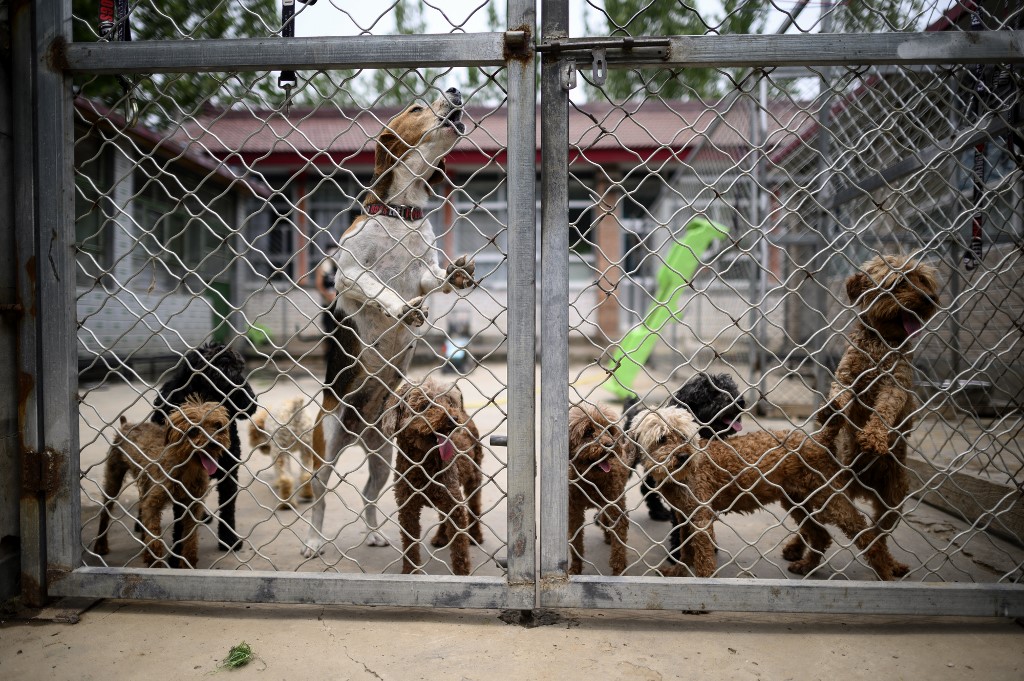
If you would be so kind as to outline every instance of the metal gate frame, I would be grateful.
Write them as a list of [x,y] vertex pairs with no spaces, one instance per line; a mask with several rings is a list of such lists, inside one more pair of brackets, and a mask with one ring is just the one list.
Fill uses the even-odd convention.
[[[19,332],[20,405],[23,459],[22,542],[23,593],[33,603],[55,596],[259,602],[495,608],[532,608],[535,603],[535,325],[535,72],[532,45],[534,2],[509,0],[509,31],[475,34],[379,36],[327,38],[188,40],[122,43],[70,43],[71,0],[14,3],[12,20],[15,79],[23,88],[15,105],[16,167],[33,169],[17,176],[16,202],[20,300],[25,312]],[[508,563],[506,577],[475,577],[299,573],[82,567],[79,555],[81,524],[77,406],[74,230],[72,169],[73,143],[71,73],[151,73],[358,68],[426,68],[436,66],[506,66],[509,97],[507,182],[509,187],[508,260]]]
[[[541,392],[541,455],[540,579],[537,603],[542,607],[563,607],[829,613],[1012,616],[1024,615],[1024,585],[988,584],[801,581],[780,579],[745,579],[579,576],[568,576],[568,417],[570,377],[568,364],[569,304],[544,306],[542,313]],[[542,188],[542,231],[541,244],[542,300],[569,301],[568,149],[569,85],[575,79],[574,68],[593,68],[595,79],[603,68],[655,67],[750,67],[1006,63],[1024,62],[1024,38],[1011,31],[948,34],[920,33],[777,35],[712,35],[663,38],[645,60],[643,38],[634,38],[628,46],[616,39],[570,38],[567,0],[543,0],[538,50],[541,54]]]
[[[15,180],[18,294],[24,313],[19,332],[19,405],[23,476],[21,510],[23,591],[30,602],[60,596],[298,603],[498,608],[575,607],[843,613],[1024,616],[1024,586],[1002,584],[831,582],[774,580],[567,576],[568,371],[568,93],[561,81],[575,65],[590,66],[597,48],[608,69],[653,63],[637,51],[620,49],[618,40],[568,39],[568,0],[544,0],[541,31],[542,209],[541,244],[542,300],[565,303],[542,305],[541,330],[540,518],[537,514],[535,436],[535,82],[534,35],[536,4],[533,0],[509,0],[507,33],[320,38],[246,39],[85,44],[70,42],[70,0],[12,3],[13,65],[20,96],[14,100],[15,167],[25,169]],[[81,567],[80,562],[80,516],[74,280],[71,73],[182,73],[208,71],[409,67],[506,66],[508,81],[509,282],[508,569],[506,577],[439,577]],[[1024,62],[1024,39],[1011,31],[979,34],[743,35],[669,37],[656,66],[808,66],[1009,63]]]

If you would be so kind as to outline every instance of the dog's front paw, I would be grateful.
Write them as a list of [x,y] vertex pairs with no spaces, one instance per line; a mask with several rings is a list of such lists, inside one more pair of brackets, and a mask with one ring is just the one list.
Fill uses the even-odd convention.
[[324,541],[319,538],[310,538],[305,541],[303,547],[300,552],[301,556],[308,559],[323,553],[324,549]]
[[876,429],[866,429],[859,431],[856,435],[856,439],[859,449],[864,452],[878,456],[884,456],[888,454],[890,450],[888,438],[887,434]]
[[369,531],[367,533],[365,542],[367,546],[382,547],[390,546],[390,542],[386,535],[378,531]]
[[398,315],[399,319],[410,327],[418,327],[423,326],[426,322],[428,313],[428,309],[422,306],[425,300],[424,296],[419,296],[403,306]]
[[475,262],[468,260],[467,256],[463,255],[447,266],[446,271],[446,286],[455,289],[465,289],[477,286],[477,283],[474,278],[475,270]]

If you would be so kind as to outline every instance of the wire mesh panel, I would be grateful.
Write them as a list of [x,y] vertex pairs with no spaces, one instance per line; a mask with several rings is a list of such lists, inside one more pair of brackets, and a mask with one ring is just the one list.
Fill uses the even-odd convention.
[[[192,568],[207,581],[170,580],[164,594],[227,585],[236,597],[252,598],[245,581],[216,578],[216,572],[255,572],[270,583],[259,600],[327,600],[496,606],[513,602],[503,585],[525,572],[522,520],[532,518],[532,442],[505,433],[532,410],[532,368],[510,377],[508,357],[532,365],[512,321],[532,336],[532,304],[521,295],[534,264],[519,262],[533,235],[508,229],[534,213],[532,171],[523,182],[521,154],[508,152],[509,129],[532,135],[534,111],[507,106],[510,87],[532,99],[532,81],[519,66],[506,70],[499,41],[484,33],[499,27],[492,2],[443,11],[418,3],[355,10],[298,4],[284,22],[317,34],[334,32],[391,42],[393,34],[436,33],[460,66],[361,68],[359,55],[342,58],[352,69],[175,74],[175,67],[76,77],[74,143],[82,562],[78,592],[147,567]],[[134,27],[136,40],[200,39],[286,37],[276,3],[196,9],[132,4],[130,18],[116,14],[110,41],[127,43],[122,27]],[[75,38],[84,45],[99,38],[90,6],[75,6]],[[298,571],[351,576],[324,587],[271,577]],[[398,572],[430,576],[421,582],[365,580]],[[260,61],[259,45],[239,40],[241,60]],[[454,575],[485,587],[476,594],[448,579]]]
[[[547,564],[581,577],[540,592],[546,604],[639,607],[653,603],[759,609],[745,594],[714,578],[757,578],[773,585],[831,580],[1019,584],[1024,575],[1024,537],[1020,501],[1021,356],[1019,321],[1021,194],[1019,68],[1012,65],[898,65],[784,66],[788,55],[765,51],[765,65],[749,59],[750,68],[658,69],[658,61],[674,61],[683,40],[657,42],[658,33],[951,31],[968,30],[972,17],[965,7],[904,6],[866,11],[844,4],[804,13],[806,2],[784,11],[740,2],[699,14],[692,9],[624,2],[589,8],[588,37],[547,46],[567,101],[568,309],[568,544]],[[983,31],[1013,30],[1020,20],[1020,9],[994,4],[979,11]],[[828,591],[801,592],[779,608],[827,608]],[[664,577],[713,578],[693,583]],[[619,583],[618,574],[643,579]]]
[[[39,471],[24,508],[46,520],[27,560],[55,595],[503,607],[562,606],[1020,615],[1024,610],[1021,486],[1021,235],[1020,10],[1009,3],[727,3],[696,9],[668,2],[543,3],[542,31],[533,38],[534,2],[393,3],[356,9],[339,3],[221,4],[212,8],[116,2],[76,4],[70,36],[60,2],[47,2],[31,64],[46,50],[76,81],[71,105],[53,75],[30,74],[45,111],[71,111],[53,123],[57,140],[29,134],[18,149],[42,168],[74,169],[74,275],[40,224],[64,224],[63,207],[35,209],[19,259],[57,301],[66,293],[77,327],[78,424],[60,420],[60,372],[23,352],[27,375],[40,377],[43,406],[27,401]],[[71,309],[32,305],[22,340],[33,349],[50,319],[70,329]],[[540,321],[540,415],[535,424],[536,319]],[[46,172],[37,168],[21,193],[35,197]],[[541,109],[536,110],[534,52],[541,62]],[[534,440],[539,425],[541,474],[536,498]],[[535,282],[538,210],[542,280]]]

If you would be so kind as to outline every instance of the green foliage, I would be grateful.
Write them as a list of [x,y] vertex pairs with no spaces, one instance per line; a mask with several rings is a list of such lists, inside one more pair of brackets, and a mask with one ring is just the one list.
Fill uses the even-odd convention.
[[246,665],[254,659],[254,654],[250,645],[243,641],[239,644],[232,647],[229,651],[228,655],[218,666],[222,668],[231,669],[235,669]]
[[[149,1],[132,2],[131,20],[132,40],[167,40],[254,37],[263,37],[273,34],[280,25],[280,10],[277,0],[248,0],[244,2],[195,3],[184,0]],[[156,75],[145,77],[135,76],[137,93],[142,109],[142,118],[147,124],[159,127],[192,114],[205,104],[227,105],[241,98],[254,99],[264,104],[279,105],[284,95],[276,86],[276,74],[231,74],[197,73]],[[99,0],[73,0],[73,40],[86,42],[98,40]],[[84,96],[118,106],[123,96],[122,87],[114,76],[76,78]]]
[[[724,0],[722,16],[708,14],[704,17],[694,8],[681,1],[671,2],[648,0],[605,0],[605,18],[607,34],[613,37],[640,36],[701,35],[711,33],[757,33],[762,32],[769,4],[746,0]],[[617,102],[654,97],[670,99],[714,98],[720,95],[725,85],[722,72],[708,68],[691,68],[687,69],[652,69],[610,70],[606,84],[601,88],[604,97]]]

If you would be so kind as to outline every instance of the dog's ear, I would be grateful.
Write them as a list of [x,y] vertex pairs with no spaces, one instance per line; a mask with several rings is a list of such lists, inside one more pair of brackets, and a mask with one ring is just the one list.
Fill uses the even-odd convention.
[[435,186],[441,183],[447,178],[446,173],[446,167],[445,160],[441,159],[437,165],[437,170],[432,174],[428,180],[428,185]]
[[128,423],[128,421],[125,415],[121,414],[119,420],[121,429],[124,430]]
[[402,384],[397,391],[389,396],[384,405],[384,411],[381,421],[381,430],[383,435],[387,438],[394,438],[399,429],[399,423],[404,424],[409,417],[409,411],[404,398],[409,389],[408,384]]
[[375,149],[375,161],[373,177],[370,189],[379,201],[384,202],[388,200],[393,179],[392,167],[401,159],[408,150],[408,146],[404,142],[395,132],[386,127],[378,136]]
[[862,295],[871,288],[872,283],[869,277],[864,272],[857,272],[849,277],[846,281],[846,290],[849,301],[855,304]]

